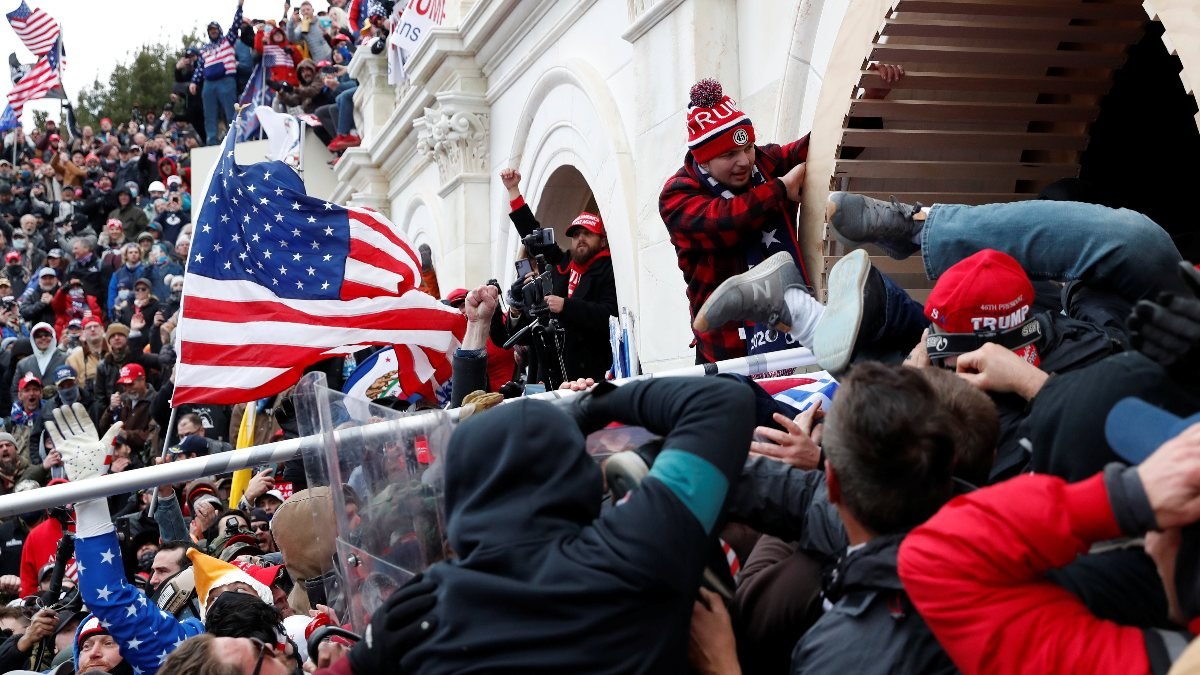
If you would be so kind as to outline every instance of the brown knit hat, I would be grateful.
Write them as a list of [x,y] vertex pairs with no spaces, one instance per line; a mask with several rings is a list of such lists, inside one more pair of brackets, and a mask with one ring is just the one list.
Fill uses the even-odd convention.
[[106,332],[106,336],[110,338],[115,334],[120,334],[128,337],[130,331],[128,327],[119,322],[114,322],[109,325]]

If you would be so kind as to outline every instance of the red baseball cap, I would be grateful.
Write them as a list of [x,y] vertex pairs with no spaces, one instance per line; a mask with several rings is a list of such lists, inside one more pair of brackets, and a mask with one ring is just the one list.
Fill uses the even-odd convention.
[[[994,249],[985,249],[958,262],[939,277],[926,302],[924,313],[938,332],[964,334],[1008,331],[1019,327],[1029,319],[1035,292],[1027,274],[1013,257]],[[1040,363],[1036,347],[1032,342],[1013,351],[1035,365]]]
[[567,228],[565,233],[568,237],[572,236],[572,231],[577,228],[582,228],[594,234],[605,236],[605,232],[603,224],[599,216],[588,212],[581,212],[572,222]]
[[145,377],[145,370],[141,365],[134,363],[130,363],[122,366],[117,383],[122,384],[129,384],[140,377]]
[[466,288],[458,288],[451,291],[448,295],[446,299],[448,303],[452,304],[460,302],[464,302],[468,292]]
[[31,372],[27,372],[21,379],[19,382],[18,390],[24,390],[29,384],[35,384],[40,388],[42,385],[41,380]]

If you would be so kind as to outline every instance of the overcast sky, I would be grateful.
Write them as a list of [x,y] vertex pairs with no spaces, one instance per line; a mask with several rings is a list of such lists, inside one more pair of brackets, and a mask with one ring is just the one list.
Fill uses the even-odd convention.
[[[235,0],[52,0],[25,0],[31,8],[39,7],[59,21],[63,31],[63,43],[67,53],[67,66],[63,77],[68,96],[75,102],[82,88],[91,84],[98,76],[103,82],[118,63],[127,62],[141,44],[168,41],[175,44],[182,35],[201,29],[210,21],[216,20],[227,30],[235,10]],[[6,96],[11,87],[7,65],[8,55],[15,51],[22,63],[33,63],[33,56],[20,42],[6,20],[0,20],[0,95]],[[279,19],[283,13],[283,0],[244,0],[244,18]],[[32,119],[31,110],[58,111],[56,101],[34,101],[25,106],[24,121],[28,127]],[[0,13],[7,13],[20,5],[20,0],[0,0]],[[311,0],[318,11],[327,8],[327,0]],[[7,101],[0,98],[0,111]]]

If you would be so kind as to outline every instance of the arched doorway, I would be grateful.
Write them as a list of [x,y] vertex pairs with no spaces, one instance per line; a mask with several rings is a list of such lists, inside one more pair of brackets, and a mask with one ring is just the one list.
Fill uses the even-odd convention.
[[[1121,205],[1133,207],[1164,197],[1160,156],[1167,152],[1184,160],[1197,137],[1194,99],[1182,91],[1179,62],[1162,48],[1162,27],[1148,18],[1139,1],[1123,0],[1101,3],[962,0],[902,0],[851,4],[826,75],[813,132],[814,146],[821,141],[818,130],[839,137],[831,156],[809,163],[813,204],[805,204],[803,226],[806,245],[822,247],[824,270],[847,251],[837,241],[823,237],[821,175],[831,176],[828,187],[906,201],[980,203],[1029,199],[1056,179],[1079,176],[1123,184]],[[884,101],[854,99],[855,87],[838,88],[837,80],[865,87],[881,85],[877,75],[861,66],[872,61],[904,64],[909,76]],[[880,255],[872,259],[922,300],[929,286],[920,258],[897,262]],[[1127,66],[1159,96],[1147,100],[1145,90],[1122,85]],[[1151,127],[1163,132],[1154,156],[1139,147]],[[1150,180],[1127,180],[1139,170]],[[1141,113],[1136,123],[1126,111]],[[1166,117],[1184,124],[1162,124]]]
[[560,246],[565,246],[566,237],[565,232],[567,227],[582,210],[600,214],[593,192],[582,173],[572,165],[564,165],[557,168],[552,172],[537,199],[536,206],[532,205],[536,217],[543,227],[553,228]]

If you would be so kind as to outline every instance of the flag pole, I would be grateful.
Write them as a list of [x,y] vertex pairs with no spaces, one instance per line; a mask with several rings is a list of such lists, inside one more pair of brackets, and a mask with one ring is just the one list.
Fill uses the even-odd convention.
[[[0,518],[47,508],[126,493],[170,483],[179,483],[261,465],[283,463],[307,451],[320,452],[326,445],[326,435],[318,434],[199,457],[0,496]],[[618,385],[656,377],[700,376],[733,373],[751,376],[782,369],[814,365],[816,361],[810,350],[803,347],[639,376],[617,381]],[[430,415],[413,415],[333,432],[335,444],[381,441],[403,432],[417,432],[432,424]],[[568,402],[581,392],[557,390],[524,398]],[[459,408],[446,411],[452,420],[458,420]]]
[[[171,409],[167,428],[164,434],[164,443],[159,456],[163,463],[157,466],[165,466],[165,460],[171,446],[166,442],[176,431],[176,419],[179,412],[172,399],[170,403]],[[233,134],[237,134],[241,111],[240,104],[235,104],[235,115],[227,134]],[[151,496],[148,512],[153,514],[156,508],[158,497],[157,490]],[[181,317],[186,296],[186,282],[184,291],[181,295],[179,308],[177,311]],[[183,260],[183,272],[185,280],[191,256],[189,255]],[[209,186],[215,175],[215,169],[219,164],[219,157],[209,174]],[[177,356],[175,369],[178,370],[181,351]],[[234,141],[236,146],[237,135],[234,135]],[[176,334],[181,329],[177,325]],[[174,341],[179,344],[179,340]]]

